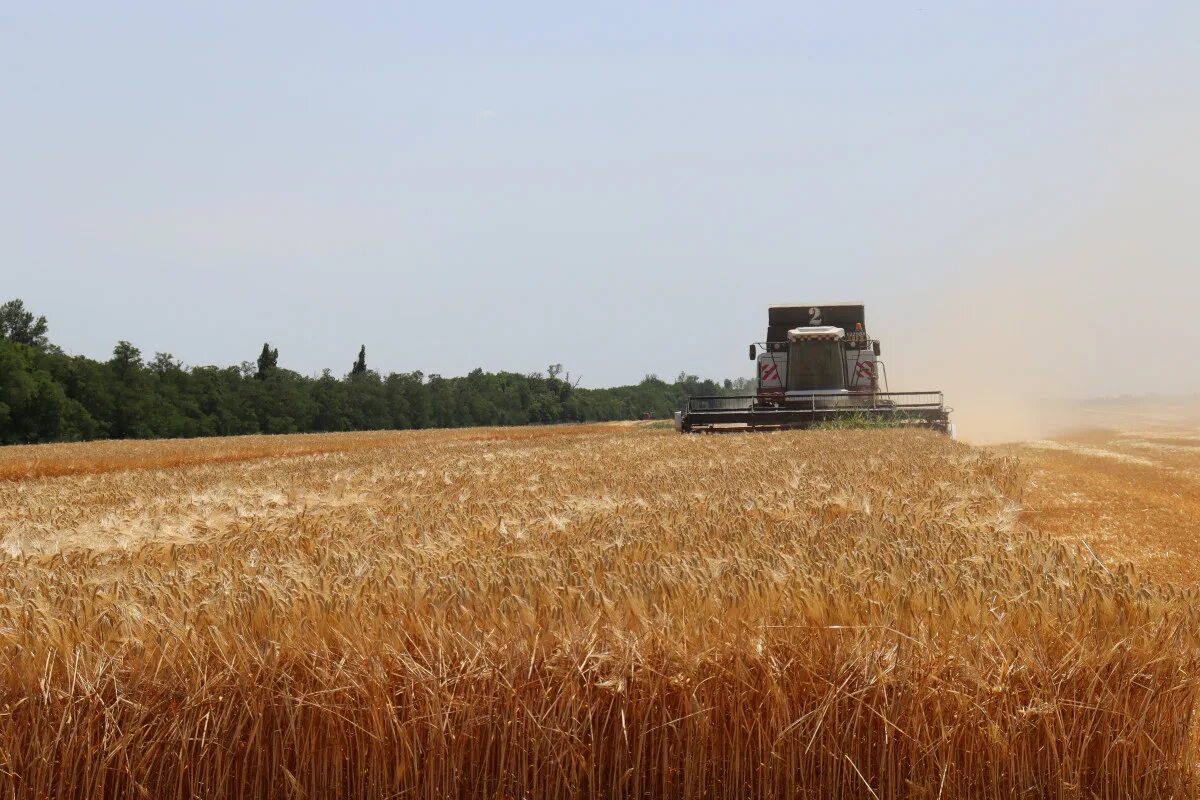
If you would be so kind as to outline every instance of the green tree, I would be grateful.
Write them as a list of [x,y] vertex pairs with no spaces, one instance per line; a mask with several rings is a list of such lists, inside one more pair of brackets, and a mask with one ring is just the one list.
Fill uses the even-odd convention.
[[391,427],[391,419],[389,414],[386,389],[378,374],[372,371],[366,370],[360,373],[350,375],[345,383],[351,427],[356,430],[379,430]]
[[154,358],[149,365],[150,370],[157,375],[162,376],[172,374],[177,374],[182,372],[182,365],[170,353],[156,352]]
[[424,428],[431,427],[432,409],[430,395],[424,374],[420,371],[415,371],[398,375],[399,389],[398,394],[403,397],[406,407],[408,425],[413,428]]
[[347,398],[346,383],[333,377],[330,370],[326,369],[320,378],[313,383],[311,394],[315,408],[313,426],[315,430],[325,432],[351,430],[351,424]]
[[141,351],[126,340],[121,340],[114,348],[112,357],[109,364],[116,376],[123,380],[141,370],[143,366]]
[[[32,346],[0,339],[0,443],[17,443],[81,439],[94,434],[96,426],[88,413],[79,403],[68,397],[63,387],[46,368],[49,364],[43,363],[46,353]],[[59,353],[56,358],[66,358]]]
[[327,371],[319,378],[309,378],[278,366],[278,351],[265,342],[257,361],[229,367],[186,367],[168,353],[156,353],[148,362],[129,341],[119,341],[106,362],[66,354],[47,341],[45,320],[27,311],[18,299],[0,306],[0,443],[55,441],[101,437],[130,438],[406,428],[449,427],[633,419],[648,411],[665,418],[682,405],[684,395],[706,395],[753,390],[754,380],[742,378],[719,383],[682,372],[671,384],[651,374],[636,385],[591,390],[576,388],[560,364],[550,364],[545,373],[486,372],[480,367],[461,377],[428,376],[418,371],[381,376],[367,367],[364,344],[349,374],[339,380]]
[[153,394],[143,362],[140,350],[127,341],[122,340],[114,347],[113,356],[107,364],[115,385],[114,398],[109,429],[110,435],[115,438],[149,438],[157,435],[151,423],[151,410],[153,406]]
[[19,348],[6,340],[0,343],[0,442],[7,444],[25,442],[28,428],[28,411],[35,393],[35,387],[27,360]]
[[269,343],[264,343],[262,350],[257,360],[257,370],[255,377],[260,380],[264,380],[277,368],[278,360],[278,349],[274,349],[270,348]]
[[289,370],[276,368],[271,370],[263,380],[250,382],[251,386],[247,387],[251,404],[255,411],[259,432],[271,434],[310,431],[317,414],[317,409],[309,390],[311,380]]
[[62,386],[67,396],[78,405],[82,413],[78,427],[79,431],[78,438],[84,439],[109,436],[109,421],[112,417],[116,384],[107,364],[102,364],[83,356],[69,356],[48,350],[43,352],[44,367],[51,375],[55,382]]
[[215,435],[231,435],[255,433],[259,432],[257,417],[250,396],[252,390],[257,389],[260,385],[253,377],[253,368],[246,374],[238,367],[220,368],[213,366],[195,368],[190,373],[189,390],[198,407],[204,426],[212,430]]
[[48,344],[47,334],[48,324],[44,315],[35,318],[33,314],[25,309],[23,301],[17,298],[0,305],[0,336],[12,342],[23,344],[38,348],[45,348]]
[[158,352],[147,366],[155,397],[150,413],[151,417],[150,424],[156,436],[175,437],[187,437],[203,435],[209,428],[193,387],[190,372],[169,353]]

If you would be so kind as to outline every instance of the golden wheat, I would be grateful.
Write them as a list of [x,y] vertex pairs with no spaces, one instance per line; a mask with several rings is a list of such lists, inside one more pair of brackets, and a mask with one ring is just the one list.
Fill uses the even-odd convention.
[[1109,563],[1134,562],[1141,572],[1159,581],[1190,585],[1200,584],[1200,405],[1155,403],[1151,404],[1086,407],[1080,417],[1092,427],[1059,435],[1054,440],[999,447],[998,451],[1018,455],[1031,477],[1020,517],[1029,526],[1074,543],[1084,539],[1099,557]]
[[28,450],[0,455],[0,553],[0,795],[18,797],[1016,797],[1153,797],[1188,792],[1196,669],[1197,593],[1148,583],[1127,566],[1104,566],[1083,549],[1030,531],[1017,522],[1023,479],[1016,461],[917,432],[874,431],[692,437],[625,427],[313,436],[311,445],[255,440],[140,445],[144,464],[112,445],[65,446],[54,451],[54,469],[39,469]]

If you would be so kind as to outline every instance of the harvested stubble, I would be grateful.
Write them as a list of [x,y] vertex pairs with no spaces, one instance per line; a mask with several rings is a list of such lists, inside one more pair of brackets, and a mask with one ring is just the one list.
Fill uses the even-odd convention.
[[0,795],[36,797],[1108,797],[1172,796],[1188,792],[1192,711],[1196,701],[1196,593],[1147,584],[1125,567],[1109,570],[1083,552],[1032,533],[1015,523],[1022,480],[1016,462],[918,432],[858,431],[691,437],[625,428],[556,431],[533,438],[502,431],[376,435],[370,448],[240,462],[23,480],[0,484],[0,586]]

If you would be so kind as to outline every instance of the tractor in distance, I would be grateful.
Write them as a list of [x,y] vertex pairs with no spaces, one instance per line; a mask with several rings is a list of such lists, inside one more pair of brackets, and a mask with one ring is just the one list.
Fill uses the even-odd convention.
[[819,305],[776,305],[769,308],[766,340],[749,345],[749,355],[758,368],[755,394],[688,397],[683,409],[675,413],[675,427],[681,432],[717,432],[803,428],[838,422],[850,425],[927,428],[954,435],[953,425],[941,391],[888,392],[886,367],[881,358],[880,342],[866,333],[865,306],[857,302]]

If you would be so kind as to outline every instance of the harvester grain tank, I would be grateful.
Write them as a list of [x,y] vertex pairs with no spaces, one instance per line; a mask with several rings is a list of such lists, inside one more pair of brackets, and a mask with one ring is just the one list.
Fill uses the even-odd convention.
[[755,394],[689,397],[683,410],[676,413],[676,428],[683,432],[802,428],[824,423],[856,421],[866,425],[928,428],[954,434],[941,391],[895,392],[887,391],[887,375],[879,341],[867,334],[864,305],[858,302],[817,305],[779,305],[769,307],[766,340],[751,344],[748,353],[758,369]]

